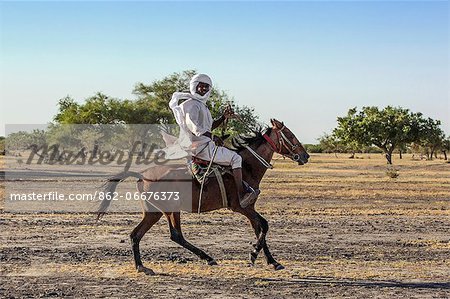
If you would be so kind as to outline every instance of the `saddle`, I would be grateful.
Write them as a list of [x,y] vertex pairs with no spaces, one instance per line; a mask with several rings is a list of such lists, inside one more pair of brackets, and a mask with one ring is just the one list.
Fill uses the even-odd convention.
[[187,164],[188,170],[192,177],[197,180],[201,185],[204,180],[203,185],[207,183],[209,178],[213,177],[217,177],[218,175],[222,176],[227,173],[231,173],[231,166],[225,166],[214,163],[213,162],[211,166],[208,174],[206,174],[208,167],[210,162],[199,158],[194,156]]
[[[206,185],[210,177],[216,177],[219,186],[222,199],[222,207],[228,207],[228,202],[225,188],[222,176],[227,173],[231,173],[231,166],[227,167],[214,163],[213,162],[208,172],[208,169],[210,162],[196,157],[192,157],[192,159],[188,162],[187,166],[188,170],[192,176],[198,183],[202,185],[201,191],[204,185]],[[199,203],[199,212],[200,214],[201,201]]]
[[[222,176],[225,174],[232,174],[231,166],[225,166],[214,163],[212,163],[208,173],[206,173],[210,162],[196,157],[194,155],[187,165],[188,171],[196,181],[200,184],[206,185],[209,178],[216,177],[220,189],[222,200],[222,207],[228,207],[227,195]],[[245,192],[256,192],[246,181],[242,181]]]

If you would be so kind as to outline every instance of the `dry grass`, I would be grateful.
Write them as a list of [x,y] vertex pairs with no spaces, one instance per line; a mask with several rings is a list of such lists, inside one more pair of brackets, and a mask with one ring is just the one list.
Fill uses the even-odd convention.
[[[4,206],[5,191],[5,187],[4,182],[0,181],[0,211],[2,211]],[[5,163],[4,156],[0,156],[0,169],[3,170],[5,169]]]
[[349,159],[342,155],[337,158],[333,155],[313,154],[310,163],[304,166],[298,166],[286,160],[277,159],[275,163],[275,169],[269,172],[264,181],[263,189],[269,190],[279,197],[325,198],[358,199],[393,199],[397,200],[426,199],[450,199],[450,168],[443,160],[425,161],[412,160],[408,154],[402,159],[394,160],[399,177],[394,180],[386,175],[386,166],[384,157],[380,155],[360,155],[361,159]]

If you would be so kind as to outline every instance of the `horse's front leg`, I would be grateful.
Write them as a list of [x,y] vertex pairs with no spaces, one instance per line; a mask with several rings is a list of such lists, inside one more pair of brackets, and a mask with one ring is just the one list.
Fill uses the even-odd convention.
[[268,231],[269,228],[267,220],[264,218],[258,213],[257,213],[260,218],[263,225],[262,233],[263,237],[260,243],[264,252],[266,259],[268,265],[272,265],[273,266],[275,270],[280,270],[284,269],[284,266],[277,262],[273,257],[270,251],[266,242],[266,235]]
[[266,241],[266,237],[269,227],[267,220],[252,208],[250,207],[246,209],[239,212],[245,215],[249,220],[255,232],[257,238],[257,242],[253,245],[254,249],[250,254],[250,261],[253,266],[255,262],[262,248],[263,249],[266,259],[268,265],[272,265],[275,270],[280,270],[285,268],[274,259],[267,245]]

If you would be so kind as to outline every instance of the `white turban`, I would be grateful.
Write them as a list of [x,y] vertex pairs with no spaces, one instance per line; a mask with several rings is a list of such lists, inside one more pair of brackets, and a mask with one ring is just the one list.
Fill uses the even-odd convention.
[[[209,98],[212,88],[212,81],[208,75],[202,74],[198,74],[193,76],[190,82],[190,93],[182,92],[175,92],[172,97],[169,106],[173,112],[176,121],[179,125],[182,130],[181,130],[179,138],[179,143],[183,145],[187,142],[190,142],[188,136],[182,132],[187,132],[189,131],[186,124],[185,115],[182,108],[178,102],[183,99],[195,99],[205,104]],[[196,93],[196,89],[199,82],[205,83],[210,85],[210,90],[203,96]]]
[[[198,74],[194,76],[193,76],[190,82],[190,92],[193,98],[194,98],[204,103],[206,103],[211,93],[212,89],[212,81],[210,77],[208,75],[204,74]],[[197,86],[200,82],[208,84],[210,87],[209,91],[204,95],[202,96],[196,92]]]

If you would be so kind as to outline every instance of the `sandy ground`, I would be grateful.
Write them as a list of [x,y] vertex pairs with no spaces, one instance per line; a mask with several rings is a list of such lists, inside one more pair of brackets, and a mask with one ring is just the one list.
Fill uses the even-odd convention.
[[[268,243],[274,257],[287,268],[276,272],[266,265],[262,253],[254,267],[248,267],[248,255],[255,240],[253,232],[245,218],[226,210],[199,215],[183,213],[182,217],[184,233],[187,239],[207,252],[219,262],[218,266],[208,266],[169,239],[167,222],[163,219],[153,227],[140,243],[143,262],[158,274],[150,277],[134,271],[129,234],[140,219],[139,213],[112,213],[97,223],[91,213],[12,213],[3,202],[0,218],[0,298],[63,297],[86,298],[100,297],[115,298],[204,298],[450,298],[450,165],[442,160],[428,161],[413,161],[410,156],[395,161],[399,176],[395,179],[387,178],[385,162],[379,155],[362,155],[357,159],[349,159],[344,155],[312,155],[310,163],[302,167],[288,161],[275,160],[275,169],[268,171],[256,209],[269,221]],[[5,193],[4,186],[0,186],[3,198]]]

